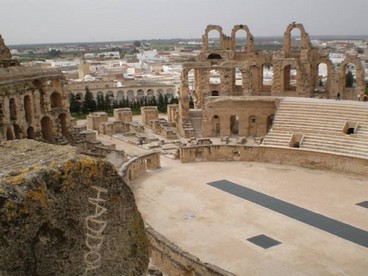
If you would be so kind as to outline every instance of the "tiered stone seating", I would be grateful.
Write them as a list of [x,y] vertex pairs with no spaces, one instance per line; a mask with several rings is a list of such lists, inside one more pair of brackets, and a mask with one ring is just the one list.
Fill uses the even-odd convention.
[[[263,141],[262,146],[290,147],[291,143],[291,139],[294,133],[301,133],[303,137],[299,146],[304,149],[320,151],[324,151],[360,157],[368,158],[368,103],[364,102],[324,100],[301,98],[284,98],[280,103],[275,116],[272,128]],[[347,123],[351,126],[358,124],[358,128],[355,129],[355,133],[350,135],[345,133]]]

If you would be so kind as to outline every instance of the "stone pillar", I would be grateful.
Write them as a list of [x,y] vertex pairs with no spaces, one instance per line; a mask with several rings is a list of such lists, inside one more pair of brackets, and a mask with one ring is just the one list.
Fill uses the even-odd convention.
[[130,108],[118,108],[113,110],[114,118],[115,120],[124,122],[125,123],[131,122],[132,120],[132,112]]
[[108,120],[108,116],[106,112],[96,112],[88,114],[87,119],[87,128],[90,129],[95,130],[99,130],[99,124],[103,122],[107,122]]
[[144,106],[146,107],[141,107],[141,109],[142,123],[145,125],[150,125],[150,122],[153,120],[157,120],[158,118],[158,110],[156,106]]

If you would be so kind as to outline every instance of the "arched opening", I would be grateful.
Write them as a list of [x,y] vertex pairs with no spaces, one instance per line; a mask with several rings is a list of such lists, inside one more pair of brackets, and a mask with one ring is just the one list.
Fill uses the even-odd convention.
[[235,47],[235,51],[238,52],[246,52],[247,48],[247,34],[246,30],[242,29],[240,29],[235,32],[235,42],[234,40]]
[[212,136],[217,137],[219,137],[221,135],[221,131],[220,118],[218,115],[214,115],[212,119]]
[[239,87],[243,87],[243,76],[241,70],[237,67],[234,68],[235,80],[235,86]]
[[17,116],[16,103],[14,98],[12,98],[9,100],[9,104],[10,118],[12,120],[16,120],[17,118]]
[[13,130],[10,126],[9,128],[8,126],[6,134],[6,139],[8,140],[12,140],[14,139],[14,135]]
[[154,96],[154,90],[152,89],[148,89],[147,92],[147,97],[148,99],[152,99]]
[[33,127],[29,127],[27,130],[27,138],[30,139],[35,139],[34,127],[33,129]]
[[15,139],[21,139],[21,133],[20,133],[21,131],[19,125],[15,124],[13,124],[13,127]]
[[267,122],[267,131],[268,133],[271,129],[273,124],[274,117],[274,114],[273,114],[269,116],[268,115]]
[[239,133],[239,117],[235,115],[231,115],[233,116],[230,116],[230,131],[231,135],[238,135]]
[[349,63],[347,64],[346,64],[344,69],[345,73],[345,79],[343,83],[344,83],[346,88],[354,88],[356,85],[356,68],[355,64]]
[[79,93],[76,93],[76,100],[79,101],[83,101],[83,94],[81,92],[77,92]]
[[210,53],[212,54],[208,55],[208,59],[222,59],[221,55],[220,55],[216,53]]
[[215,91],[217,90],[211,92],[211,96],[219,96],[219,91]]
[[188,72],[188,95],[189,99],[191,98],[193,102],[196,102],[197,98],[196,100],[195,88],[196,90],[196,76],[195,71],[196,70],[192,69]]
[[137,98],[140,99],[144,98],[144,93],[143,89],[138,89],[137,92]]
[[122,101],[124,98],[124,91],[119,90],[117,93],[117,101]]
[[248,132],[250,137],[251,136],[255,137],[257,134],[256,120],[256,116],[252,115],[250,116],[249,117],[249,127]]
[[174,97],[174,90],[172,88],[168,88],[166,91],[166,95],[169,101]]
[[290,31],[290,52],[294,54],[300,54],[301,46],[301,31],[297,28],[295,28]]
[[328,77],[328,68],[326,63],[319,63],[317,67],[317,82],[316,87],[318,87],[318,90],[326,90]]
[[134,98],[134,91],[132,90],[128,90],[127,93],[127,97],[130,103]]
[[24,98],[24,106],[26,122],[30,124],[31,122],[32,124],[32,106],[31,97],[28,95],[27,94]]
[[212,69],[214,70],[210,70],[210,80],[209,78],[210,84],[221,84],[221,80],[220,71],[216,69]]
[[53,92],[50,97],[51,108],[58,108],[62,107],[62,98],[60,94],[61,93],[55,92]]
[[106,97],[111,101],[115,100],[114,99],[114,96],[113,91],[107,91],[106,93]]
[[263,64],[262,67],[262,81],[263,91],[268,92],[270,93],[273,82],[273,68],[272,64]]
[[217,30],[214,29],[208,32],[208,49],[221,49],[220,40],[221,42],[221,33]]
[[69,133],[68,132],[67,121],[67,117],[65,113],[61,113],[58,118],[59,118],[60,128],[61,126],[61,132],[64,137],[68,137]]
[[50,143],[54,143],[54,137],[52,127],[52,123],[51,119],[47,116],[46,116],[41,119],[41,130],[43,138],[46,142]]
[[284,75],[283,73],[284,79],[284,90],[287,91],[296,91],[297,79],[297,71],[294,65],[288,65],[284,67]]

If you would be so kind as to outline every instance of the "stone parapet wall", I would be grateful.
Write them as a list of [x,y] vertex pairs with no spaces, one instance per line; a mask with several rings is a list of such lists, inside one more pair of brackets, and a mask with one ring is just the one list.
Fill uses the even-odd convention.
[[146,231],[150,246],[150,252],[151,258],[160,269],[171,276],[194,275],[200,275],[213,276],[217,275],[228,276],[234,276],[236,275],[209,263],[205,263],[196,257],[184,251],[178,246],[166,239],[166,238],[149,226],[146,226]]
[[120,175],[122,175],[125,181],[128,183],[134,180],[140,176],[149,169],[156,169],[161,167],[160,162],[160,153],[158,152],[154,152],[146,154],[134,158],[125,163],[120,169],[119,171]]
[[333,171],[358,174],[363,175],[368,175],[368,160],[366,159],[335,154],[324,152],[312,151],[300,149],[288,148],[266,147],[236,146],[238,145],[205,145],[201,146],[184,147],[180,149],[180,160],[184,163],[199,161],[236,161],[259,162],[265,162],[289,165],[295,165],[308,168],[332,170]]

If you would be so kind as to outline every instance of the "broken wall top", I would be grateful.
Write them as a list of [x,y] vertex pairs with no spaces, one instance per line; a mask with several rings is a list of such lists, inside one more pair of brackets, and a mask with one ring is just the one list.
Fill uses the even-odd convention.
[[12,58],[12,56],[9,49],[6,47],[3,39],[1,35],[0,36],[0,61],[7,60],[11,60]]

